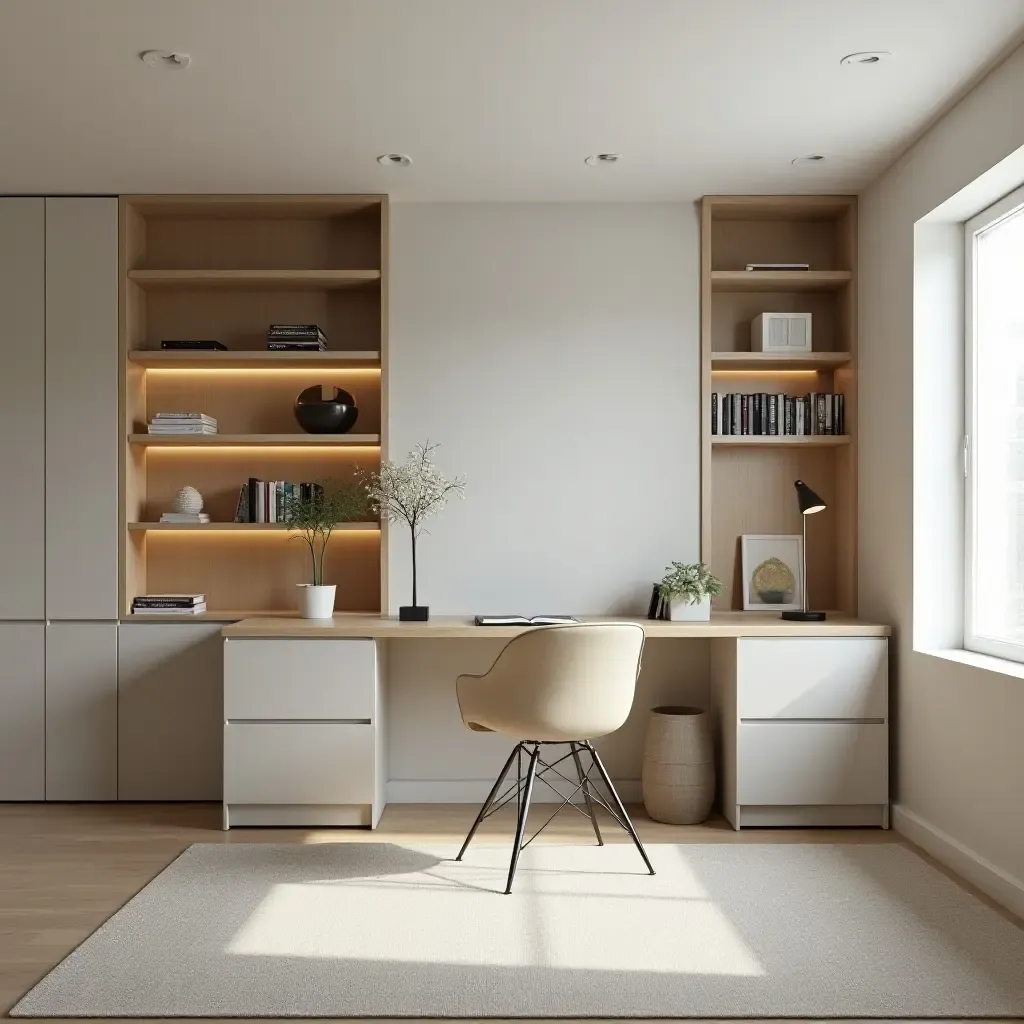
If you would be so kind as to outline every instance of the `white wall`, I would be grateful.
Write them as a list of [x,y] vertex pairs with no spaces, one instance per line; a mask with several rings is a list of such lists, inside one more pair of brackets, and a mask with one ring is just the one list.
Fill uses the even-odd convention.
[[[914,636],[927,637],[930,620],[914,621],[916,595],[918,616],[935,614],[926,593],[914,593],[915,488],[914,407],[926,401],[932,351],[924,306],[915,311],[915,223],[944,203],[964,219],[996,196],[971,192],[971,183],[1024,146],[1024,121],[1019,114],[1024,88],[1024,49],[1019,49],[947,115],[862,196],[860,251],[860,613],[894,624],[897,827],[1024,914],[1024,746],[1024,680],[914,649]],[[941,455],[917,462],[918,506],[930,499],[927,480],[940,478]],[[917,445],[941,444],[919,416]],[[987,175],[989,185],[999,178],[1002,192],[1014,186],[1003,168]],[[957,431],[945,432],[949,460],[958,459]],[[921,251],[941,240],[925,226]],[[916,581],[921,587],[928,578],[920,566]]]
[[[392,211],[390,450],[393,459],[426,438],[441,443],[439,466],[468,479],[465,501],[451,506],[430,525],[420,551],[420,600],[437,613],[519,612],[645,613],[651,585],[670,559],[697,559],[699,552],[699,340],[698,221],[695,207],[681,205],[398,204]],[[404,534],[391,535],[391,610],[409,602],[409,564]]]
[[[430,526],[420,548],[420,599],[434,615],[491,612],[645,613],[652,583],[670,559],[699,558],[699,230],[694,205],[494,204],[396,204],[392,209],[389,444],[392,458],[402,457],[417,441],[439,441],[438,463],[446,472],[467,477],[466,500],[450,505]],[[456,674],[487,669],[502,644],[432,641],[395,644],[391,653],[389,799],[480,800],[508,751],[508,741],[467,732],[459,721],[453,688]],[[618,780],[638,780],[646,709],[660,702],[707,703],[707,644],[649,644],[632,720],[605,747],[610,771]],[[411,601],[407,536],[396,527],[391,537],[390,610]]]

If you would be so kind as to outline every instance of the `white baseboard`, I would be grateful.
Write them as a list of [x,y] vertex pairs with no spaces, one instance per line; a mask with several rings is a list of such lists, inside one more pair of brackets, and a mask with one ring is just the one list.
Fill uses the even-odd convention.
[[[493,779],[473,779],[469,780],[390,780],[387,784],[387,799],[389,803],[458,803],[481,804],[486,797],[493,783]],[[615,781],[615,787],[622,800],[628,804],[642,801],[640,780]],[[545,786],[538,786],[534,792],[534,800],[538,803],[555,802],[554,794]]]
[[1017,916],[1024,918],[1024,881],[1013,876],[948,834],[913,812],[897,804],[893,808],[893,827],[898,832]]

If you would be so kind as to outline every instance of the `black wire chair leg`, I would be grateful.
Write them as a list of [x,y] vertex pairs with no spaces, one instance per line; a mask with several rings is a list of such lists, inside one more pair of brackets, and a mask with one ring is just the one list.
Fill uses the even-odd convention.
[[651,875],[655,875],[656,873],[651,863],[621,800],[618,795],[602,762],[592,744],[588,741],[584,741],[583,745],[588,749],[614,804],[622,823],[631,836]]
[[604,844],[593,803],[591,799],[590,784],[588,776],[583,769],[576,742],[571,742],[570,747],[584,796],[587,813],[591,820],[598,845],[603,846]]
[[523,791],[507,883],[505,894],[510,894],[520,854],[523,847],[523,840],[525,829],[536,772],[537,763],[539,758],[539,744],[535,744],[530,759]]
[[518,744],[509,756],[502,770],[482,806],[456,858],[457,861],[461,861],[474,835],[487,814],[515,759],[523,744]]

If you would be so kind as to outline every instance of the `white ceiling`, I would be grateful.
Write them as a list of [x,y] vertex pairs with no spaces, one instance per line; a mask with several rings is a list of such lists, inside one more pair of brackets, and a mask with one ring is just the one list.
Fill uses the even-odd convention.
[[[862,188],[1024,31],[1023,0],[360,0],[0,0],[0,193],[221,192],[388,192],[398,200],[675,200],[710,192],[845,191]],[[194,60],[187,71],[151,70],[138,57],[149,48],[187,50]],[[871,68],[843,68],[838,62],[847,52],[890,49],[892,60]],[[411,154],[410,169],[381,168],[374,157],[387,150]],[[583,157],[598,151],[622,151],[622,163],[590,169]],[[794,168],[792,158],[815,151],[828,155],[824,164]]]

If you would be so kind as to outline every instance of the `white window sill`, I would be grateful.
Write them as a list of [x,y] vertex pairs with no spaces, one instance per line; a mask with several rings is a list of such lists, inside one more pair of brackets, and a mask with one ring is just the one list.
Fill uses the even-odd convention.
[[1006,676],[1024,679],[1024,663],[961,649],[938,649],[934,650],[924,650],[919,653],[966,665],[979,669],[998,673]]

